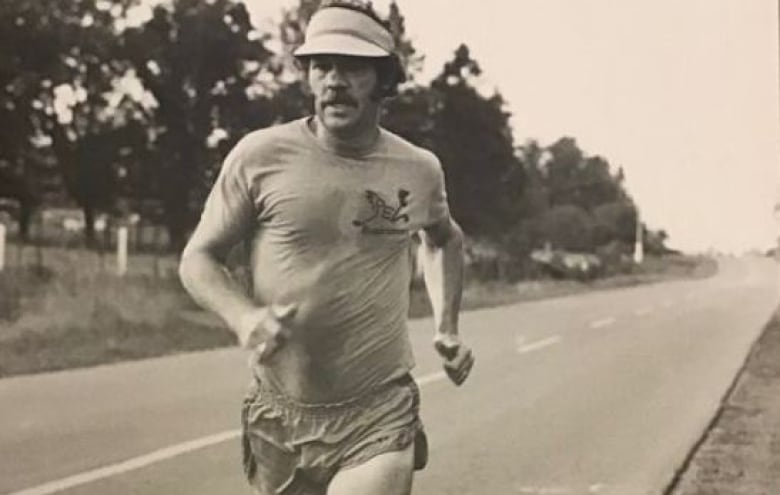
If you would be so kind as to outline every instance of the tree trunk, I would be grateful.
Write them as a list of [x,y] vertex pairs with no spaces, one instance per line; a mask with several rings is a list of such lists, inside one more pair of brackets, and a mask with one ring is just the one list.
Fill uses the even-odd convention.
[[181,253],[187,240],[187,235],[189,224],[189,216],[187,204],[187,194],[177,193],[169,194],[165,202],[165,222],[169,237],[169,250],[176,253]]
[[95,219],[95,210],[92,205],[86,204],[88,205],[82,205],[83,215],[84,213],[85,229],[84,233],[85,235],[85,242],[87,246],[91,248],[95,245],[95,231],[94,227]]
[[25,200],[20,200],[19,229],[19,234],[22,242],[26,242],[29,240],[30,226],[33,214],[33,207],[31,201]]

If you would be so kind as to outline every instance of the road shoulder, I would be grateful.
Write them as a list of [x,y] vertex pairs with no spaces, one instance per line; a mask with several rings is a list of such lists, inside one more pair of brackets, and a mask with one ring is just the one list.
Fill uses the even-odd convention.
[[775,492],[780,484],[780,308],[778,308],[751,350],[744,366],[726,395],[713,421],[666,493],[672,495],[767,495]]

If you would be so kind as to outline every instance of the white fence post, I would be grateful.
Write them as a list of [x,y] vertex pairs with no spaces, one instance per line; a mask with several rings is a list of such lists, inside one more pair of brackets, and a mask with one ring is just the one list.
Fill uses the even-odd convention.
[[117,251],[117,273],[120,277],[125,275],[127,271],[128,239],[128,230],[126,226],[122,226],[118,228]]
[[636,216],[636,223],[635,242],[635,246],[633,256],[633,260],[635,264],[642,264],[644,257],[644,250],[643,248],[644,244],[643,233],[644,227],[641,221],[639,209],[637,207]]
[[4,224],[0,223],[0,272],[2,272],[4,268],[5,264],[5,255],[6,249],[5,251],[6,237],[6,228]]

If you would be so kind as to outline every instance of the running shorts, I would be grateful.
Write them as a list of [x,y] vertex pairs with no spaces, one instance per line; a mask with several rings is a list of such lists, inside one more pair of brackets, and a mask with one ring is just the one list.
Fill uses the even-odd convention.
[[337,472],[363,463],[375,456],[388,452],[402,450],[415,443],[415,469],[422,469],[427,461],[427,442],[419,416],[419,389],[410,374],[376,388],[361,396],[340,403],[308,404],[297,402],[255,378],[244,401],[242,412],[242,439],[244,470],[250,483],[258,495],[296,495],[325,494],[330,481]]

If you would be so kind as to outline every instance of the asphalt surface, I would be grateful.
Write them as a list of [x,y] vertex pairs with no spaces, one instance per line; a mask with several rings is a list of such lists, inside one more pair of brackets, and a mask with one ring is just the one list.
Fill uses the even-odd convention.
[[[431,321],[414,321],[410,330],[419,363],[415,373],[422,385],[423,412],[431,448],[429,467],[415,477],[415,494],[600,494],[635,495],[660,494],[708,424],[778,301],[776,263],[768,258],[723,259],[719,274],[711,279],[682,281],[595,293],[464,313],[461,330],[478,355],[472,378],[458,389],[443,379],[431,345]],[[26,495],[67,494],[249,494],[241,472],[237,434],[239,403],[247,380],[246,357],[240,350],[228,349],[81,370],[0,380],[0,494]]]
[[748,359],[721,406],[709,428],[680,471],[681,475],[670,488],[669,495],[776,495],[780,490],[780,307],[774,315],[751,350]]

